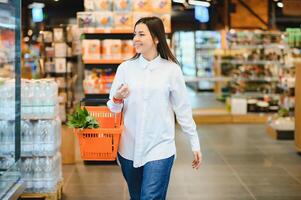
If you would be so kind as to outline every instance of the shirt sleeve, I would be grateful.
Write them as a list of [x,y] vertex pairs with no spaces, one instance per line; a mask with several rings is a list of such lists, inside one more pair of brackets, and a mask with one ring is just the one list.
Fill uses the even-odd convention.
[[191,145],[192,151],[196,151],[200,150],[200,145],[195,123],[192,117],[192,111],[188,96],[184,79],[182,72],[179,66],[177,64],[173,70],[171,85],[171,103],[173,107],[173,109],[176,115],[177,120],[181,127],[182,131],[189,139]]
[[125,83],[124,78],[123,68],[125,64],[123,63],[118,66],[118,67],[112,84],[109,96],[109,102],[108,100],[107,105],[111,112],[118,113],[122,112],[123,104],[118,104],[114,103],[112,99],[117,90],[120,86],[120,85]]

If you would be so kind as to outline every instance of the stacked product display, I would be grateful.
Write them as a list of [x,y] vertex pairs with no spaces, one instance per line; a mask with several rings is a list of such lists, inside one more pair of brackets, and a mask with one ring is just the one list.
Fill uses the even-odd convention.
[[[220,48],[221,42],[221,36],[219,32],[213,31],[197,31],[193,32],[178,32],[174,33],[173,38],[173,44],[176,56],[179,61],[183,71],[184,75],[191,77],[195,77],[197,82],[198,82],[197,87],[198,90],[213,90],[214,84],[210,79],[214,77],[215,75],[213,68],[214,62],[214,49]],[[193,86],[196,84],[188,84]]]
[[42,56],[44,62],[45,74],[46,77],[54,77],[59,86],[60,106],[60,116],[63,122],[66,120],[66,113],[72,112],[74,100],[74,86],[77,75],[76,74],[76,69],[77,55],[81,54],[80,34],[80,30],[75,26],[71,26],[56,28],[50,31],[43,31],[41,35],[43,43]]
[[280,97],[276,90],[280,78],[285,72],[286,68],[291,67],[291,63],[287,62],[290,56],[290,47],[286,44],[284,34],[280,32],[254,31],[237,31],[231,30],[227,35],[228,49],[224,51],[216,56],[216,61],[218,64],[220,76],[224,77],[227,82],[226,86],[221,90],[228,93],[223,96],[231,96],[231,110],[233,114],[245,114],[248,112],[278,112],[280,104]]
[[[23,179],[26,184],[26,192],[31,193],[40,193],[53,192],[56,188],[57,184],[62,180],[61,157],[59,151],[61,143],[61,122],[57,112],[58,104],[58,87],[54,80],[40,79],[42,80],[22,80],[21,97],[21,135],[21,171]],[[5,79],[0,87],[1,93],[1,105],[7,105],[1,108],[1,114],[0,127],[0,142],[1,146],[0,153],[0,169],[7,169],[14,161],[14,156],[15,147],[14,143],[15,139],[15,123],[13,120],[14,113],[10,108],[14,97],[7,94],[12,94],[12,89],[14,92],[14,80]]]
[[82,29],[83,33],[82,46],[82,59],[85,66],[85,77],[83,84],[85,94],[90,97],[96,94],[97,97],[106,98],[108,94],[118,66],[125,60],[131,58],[135,53],[132,41],[133,36],[132,33],[135,22],[142,17],[151,16],[158,16],[163,20],[166,32],[170,32],[171,1],[169,0],[150,1],[142,0],[84,0],[85,11],[77,13],[78,26]]
[[133,24],[141,17],[152,16],[157,16],[161,18],[164,24],[166,31],[170,32],[171,23],[170,25],[171,0],[105,0],[85,0],[84,3],[85,8],[85,12],[78,12],[77,15],[78,23],[79,27],[84,28],[90,28],[87,30],[98,31],[115,31],[113,30],[122,31],[132,31]]

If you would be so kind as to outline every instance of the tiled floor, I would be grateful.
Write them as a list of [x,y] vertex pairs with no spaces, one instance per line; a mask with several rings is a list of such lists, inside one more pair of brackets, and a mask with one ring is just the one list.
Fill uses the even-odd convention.
[[[190,165],[192,160],[192,155],[186,138],[182,135],[178,128],[176,139],[178,156],[173,168],[167,200],[174,200],[259,200],[301,200],[301,157],[295,151],[293,141],[275,141],[266,135],[264,125],[203,125],[198,127],[202,148],[204,158],[203,165],[199,171],[193,170]],[[85,165],[80,161],[75,165],[64,165],[63,170],[65,181],[63,200],[124,200],[129,199],[126,186],[119,168],[117,165]]]

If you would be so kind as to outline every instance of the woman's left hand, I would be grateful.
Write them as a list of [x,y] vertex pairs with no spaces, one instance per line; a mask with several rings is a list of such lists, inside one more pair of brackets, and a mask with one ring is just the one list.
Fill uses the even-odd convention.
[[195,151],[193,152],[194,156],[194,160],[192,161],[192,165],[193,169],[197,169],[195,170],[199,169],[200,165],[201,167],[202,161],[202,155],[201,151]]

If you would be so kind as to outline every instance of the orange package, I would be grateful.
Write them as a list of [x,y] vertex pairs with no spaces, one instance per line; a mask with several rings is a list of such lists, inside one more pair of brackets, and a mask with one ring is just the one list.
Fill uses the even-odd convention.
[[133,5],[134,11],[139,12],[150,12],[151,10],[151,1],[147,0],[134,0],[133,3]]
[[122,42],[121,40],[105,39],[102,43],[102,57],[105,59],[121,59],[122,51]]
[[95,11],[112,11],[112,4],[113,4],[112,0],[94,0],[94,3]]
[[133,4],[132,0],[114,0],[114,11],[127,11],[129,12],[133,10]]
[[115,12],[114,15],[114,28],[117,29],[132,29],[133,23],[133,19],[132,12]]
[[123,40],[122,43],[122,55],[123,59],[129,59],[134,56],[135,51],[134,49],[132,40]]
[[171,13],[171,0],[152,0],[152,12],[157,13]]

